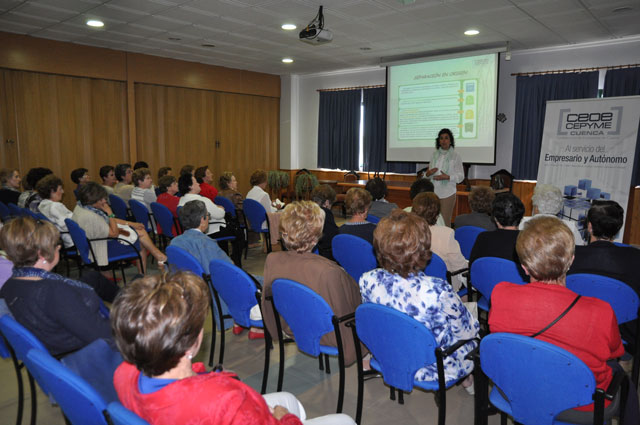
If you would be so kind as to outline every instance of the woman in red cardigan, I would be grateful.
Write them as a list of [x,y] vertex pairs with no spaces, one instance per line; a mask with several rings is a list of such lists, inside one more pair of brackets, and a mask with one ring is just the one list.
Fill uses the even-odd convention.
[[262,396],[239,380],[235,374],[227,372],[206,372],[203,363],[192,364],[192,358],[198,353],[203,337],[203,327],[209,304],[209,290],[201,278],[189,272],[182,272],[167,276],[158,275],[141,278],[124,288],[114,303],[111,313],[111,325],[119,349],[125,360],[114,373],[114,386],[123,405],[154,425],[195,424],[201,425],[298,424],[319,424],[355,425],[347,415],[329,415],[307,421],[303,407],[293,395],[286,393],[275,393]]

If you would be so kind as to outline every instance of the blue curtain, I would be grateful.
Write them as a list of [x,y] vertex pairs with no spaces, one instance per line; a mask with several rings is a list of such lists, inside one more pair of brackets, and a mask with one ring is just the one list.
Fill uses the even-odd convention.
[[[629,96],[640,95],[640,66],[632,68],[609,70],[605,74],[604,97]],[[632,179],[632,186],[640,185],[640,171],[637,170],[640,168],[640,128],[639,128],[636,146],[635,156]]]
[[516,178],[535,180],[537,175],[546,107],[546,101],[597,97],[599,72],[580,73],[554,74],[530,76],[518,76],[516,88],[516,102],[514,132],[514,141],[512,161],[512,173]]
[[364,89],[363,99],[364,109],[364,133],[363,137],[364,151],[364,171],[373,171],[405,173],[416,173],[416,163],[410,162],[386,162],[386,132],[387,96],[386,87],[377,88]]
[[346,90],[344,91],[320,92],[318,132],[318,167],[325,168],[349,170],[358,170],[359,131],[361,99],[361,90]]

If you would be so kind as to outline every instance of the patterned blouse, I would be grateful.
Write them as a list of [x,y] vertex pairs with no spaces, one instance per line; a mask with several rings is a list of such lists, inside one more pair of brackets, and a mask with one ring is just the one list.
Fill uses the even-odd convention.
[[[439,278],[427,276],[422,272],[405,278],[379,268],[365,273],[361,276],[359,283],[363,303],[370,302],[391,307],[412,317],[426,326],[433,334],[439,346],[446,349],[460,340],[476,338],[479,332],[479,323],[468,311],[449,283]],[[473,370],[473,361],[464,359],[465,355],[477,346],[477,342],[473,341],[461,347],[451,355],[445,358],[444,364],[446,381],[462,378]],[[417,371],[415,381],[437,381],[437,367],[435,363]]]

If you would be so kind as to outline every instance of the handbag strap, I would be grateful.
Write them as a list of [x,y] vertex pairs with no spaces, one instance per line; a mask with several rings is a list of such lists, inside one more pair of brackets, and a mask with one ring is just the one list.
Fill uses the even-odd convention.
[[555,324],[569,312],[575,305],[581,297],[581,295],[577,295],[577,296],[569,306],[555,319],[545,327],[541,330],[530,336],[530,337],[534,338],[538,336],[550,328]]

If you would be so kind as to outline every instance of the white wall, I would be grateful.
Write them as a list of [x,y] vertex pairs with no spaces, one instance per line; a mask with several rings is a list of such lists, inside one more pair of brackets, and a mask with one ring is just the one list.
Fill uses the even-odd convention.
[[[472,166],[469,178],[488,178],[490,174],[502,168],[510,170],[513,147],[513,131],[515,107],[516,78],[511,73],[622,65],[640,63],[640,37],[631,37],[626,39],[553,48],[513,52],[511,61],[504,61],[504,54],[501,53],[499,79],[498,113],[504,113],[508,119],[503,123],[497,122],[496,166]],[[368,68],[299,76],[282,76],[281,113],[281,136],[283,122],[287,125],[285,131],[287,138],[281,137],[281,168],[289,169],[306,168],[317,168],[317,135],[319,96],[317,89],[333,88],[385,84],[385,68]],[[291,109],[286,117],[287,108]]]

